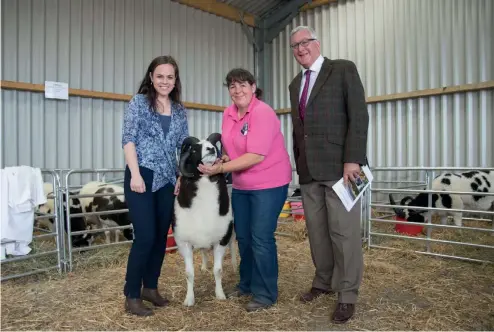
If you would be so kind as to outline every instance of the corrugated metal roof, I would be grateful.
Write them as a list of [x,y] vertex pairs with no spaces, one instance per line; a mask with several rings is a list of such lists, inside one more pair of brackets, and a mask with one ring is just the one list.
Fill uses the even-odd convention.
[[285,3],[289,2],[289,0],[247,0],[249,1],[243,0],[216,0],[218,1],[232,6],[238,9],[256,16],[261,17],[269,12],[275,8]]

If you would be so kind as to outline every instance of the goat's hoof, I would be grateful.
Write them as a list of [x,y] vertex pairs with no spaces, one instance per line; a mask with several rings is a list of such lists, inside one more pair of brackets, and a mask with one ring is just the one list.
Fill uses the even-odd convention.
[[220,300],[225,300],[226,298],[226,297],[223,291],[216,291],[216,298]]
[[184,306],[190,307],[194,305],[195,303],[195,301],[194,297],[187,297],[183,303]]

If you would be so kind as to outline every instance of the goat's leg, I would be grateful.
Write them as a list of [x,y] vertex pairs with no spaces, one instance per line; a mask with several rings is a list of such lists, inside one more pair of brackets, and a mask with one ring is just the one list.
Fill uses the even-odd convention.
[[120,239],[121,230],[117,229],[116,231],[115,229],[115,242],[118,243]]
[[448,220],[448,215],[441,215],[441,223],[442,225],[446,225]]
[[459,227],[463,226],[462,225],[462,214],[461,212],[458,212],[454,213],[454,215],[453,220],[454,218],[454,224]]
[[226,251],[226,247],[221,245],[218,243],[214,245],[214,274],[216,286],[215,289],[216,298],[221,300],[226,299],[222,285],[222,265],[224,256]]
[[108,230],[104,232],[105,234],[105,236],[106,244],[110,244],[111,242],[111,236],[110,232],[112,231]]
[[229,244],[231,259],[232,266],[233,272],[236,272],[237,270],[237,266],[236,247],[236,243],[235,238],[236,240],[235,232],[233,232]]
[[201,249],[202,258],[202,262],[201,269],[203,271],[207,271],[207,259],[208,261],[207,253],[207,249],[203,248],[204,249]]
[[185,243],[178,240],[176,240],[177,245],[178,249],[184,260],[187,284],[187,290],[186,297],[183,303],[184,306],[193,306],[195,302],[194,289],[194,277],[193,252],[192,247],[189,243]]

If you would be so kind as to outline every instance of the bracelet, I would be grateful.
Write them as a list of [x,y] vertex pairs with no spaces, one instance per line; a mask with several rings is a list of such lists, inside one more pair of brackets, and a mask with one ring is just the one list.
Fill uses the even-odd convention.
[[223,173],[223,164],[220,164],[220,173]]

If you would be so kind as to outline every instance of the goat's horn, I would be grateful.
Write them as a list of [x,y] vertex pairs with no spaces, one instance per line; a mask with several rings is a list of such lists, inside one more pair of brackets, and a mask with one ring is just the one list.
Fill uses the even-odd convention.
[[211,142],[214,145],[216,145],[217,142],[221,141],[221,134],[219,133],[211,133],[207,139],[207,141]]
[[[397,216],[400,217],[404,218],[405,216],[404,212],[402,208],[399,208],[393,207],[393,209]],[[391,194],[389,194],[389,198],[391,205],[396,205],[396,203],[393,198]]]
[[183,142],[182,141],[181,150],[181,154],[185,153],[189,149],[191,145],[196,143],[199,142],[199,139],[195,138],[197,137],[190,136],[186,138],[185,138]]
[[182,176],[188,177],[192,177],[195,175],[192,173],[187,172],[185,168],[185,164],[188,158],[189,158],[190,153],[189,151],[185,151],[181,156],[179,164],[179,169]]

